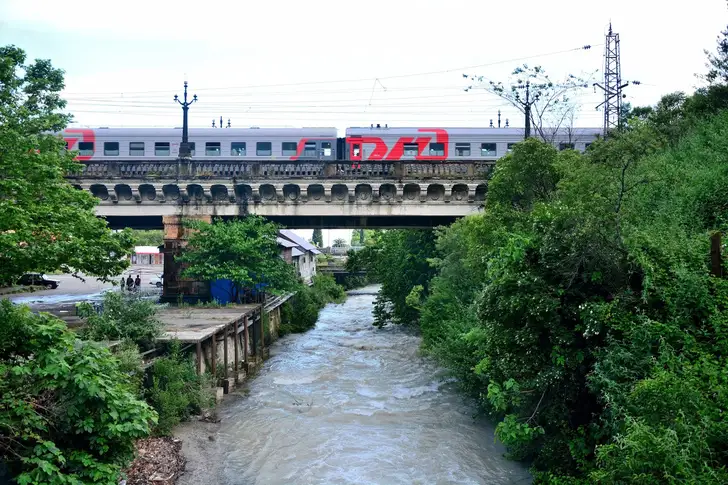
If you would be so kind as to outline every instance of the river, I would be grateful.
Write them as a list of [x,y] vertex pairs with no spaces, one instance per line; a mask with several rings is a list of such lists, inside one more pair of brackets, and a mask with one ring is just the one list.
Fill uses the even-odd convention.
[[328,305],[321,313],[315,329],[301,335],[291,335],[281,339],[270,348],[270,358],[247,386],[248,397],[240,399],[221,410],[222,425],[214,438],[223,483],[244,485],[267,484],[527,484],[530,478],[525,466],[504,459],[502,447],[494,443],[493,428],[484,419],[473,419],[474,408],[467,404],[443,371],[419,354],[419,337],[400,327],[374,328],[372,312],[376,286],[350,293],[346,302],[340,305]]

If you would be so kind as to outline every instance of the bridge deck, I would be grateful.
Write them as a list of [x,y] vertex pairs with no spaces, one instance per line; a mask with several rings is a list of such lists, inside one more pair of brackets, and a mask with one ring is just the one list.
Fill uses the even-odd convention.
[[197,343],[206,340],[226,327],[248,316],[248,327],[252,325],[254,321],[253,316],[261,309],[261,304],[244,304],[217,308],[201,307],[166,308],[158,312],[158,317],[165,326],[165,334],[157,339],[161,341],[178,340],[183,343]]

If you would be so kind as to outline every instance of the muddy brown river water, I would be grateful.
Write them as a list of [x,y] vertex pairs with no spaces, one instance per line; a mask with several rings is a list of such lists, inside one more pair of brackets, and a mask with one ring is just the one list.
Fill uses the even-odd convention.
[[483,419],[473,417],[475,408],[465,401],[445,372],[419,353],[420,338],[405,329],[397,327],[377,329],[372,326],[372,309],[377,287],[369,287],[351,293],[344,305],[328,305],[321,313],[316,328],[304,334],[287,336],[271,346],[271,357],[247,386],[247,397],[235,400],[221,410],[222,422],[210,445],[215,448],[217,466],[215,483],[249,485],[260,484],[526,484],[531,482],[526,466],[504,459],[504,448],[494,442],[493,426]]

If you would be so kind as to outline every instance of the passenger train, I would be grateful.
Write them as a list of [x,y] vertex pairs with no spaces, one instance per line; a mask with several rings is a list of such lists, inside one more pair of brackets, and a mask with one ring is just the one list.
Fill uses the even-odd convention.
[[[355,127],[347,128],[345,138],[339,138],[336,128],[284,128],[278,129],[246,128],[191,128],[188,137],[193,158],[229,160],[260,160],[299,161],[312,160],[395,161],[496,160],[509,152],[513,144],[523,140],[524,130],[515,128],[413,128],[373,125],[369,128]],[[123,160],[173,160],[177,158],[182,135],[182,129],[70,128],[62,132],[68,150],[78,150],[78,161]],[[602,132],[597,128],[578,128],[568,131],[560,130],[553,139],[558,149],[572,148],[583,152]]]

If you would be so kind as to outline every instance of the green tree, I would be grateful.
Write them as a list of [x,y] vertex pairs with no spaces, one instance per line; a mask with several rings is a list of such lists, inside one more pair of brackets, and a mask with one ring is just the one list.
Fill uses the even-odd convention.
[[182,272],[185,276],[205,281],[230,280],[229,293],[232,301],[240,302],[241,290],[259,285],[265,286],[265,291],[276,294],[294,289],[298,283],[293,267],[285,262],[281,256],[276,240],[278,232],[278,226],[257,215],[250,215],[241,219],[230,221],[215,221],[211,224],[200,221],[185,221],[185,226],[194,231],[183,254],[176,259],[189,266]]
[[162,230],[133,230],[134,241],[136,245],[145,246],[154,246],[158,247],[164,244],[164,234]]
[[320,228],[315,228],[313,231],[312,243],[318,247],[323,247],[323,240],[322,229]]
[[346,246],[346,242],[345,239],[341,238],[338,238],[333,241],[333,246],[336,247],[344,247]]
[[79,341],[63,322],[48,314],[34,315],[28,307],[15,305],[4,299],[0,304],[0,385],[0,462],[6,463],[18,484],[44,483],[57,485],[95,483],[118,484],[119,473],[133,458],[135,440],[148,436],[157,419],[156,413],[144,402],[136,398],[134,389],[127,376],[119,370],[119,363],[108,350],[92,343]]
[[64,88],[63,71],[53,68],[49,60],[39,60],[26,65],[26,54],[15,46],[0,47],[0,164],[0,280],[6,284],[13,281],[26,272],[79,272],[106,280],[121,273],[128,265],[128,260],[122,258],[130,252],[133,242],[129,232],[111,233],[104,220],[96,217],[93,211],[97,201],[90,193],[75,189],[64,177],[80,167],[74,160],[74,154],[66,151],[64,141],[52,133],[62,131],[71,117],[60,112],[65,103],[58,94]]

